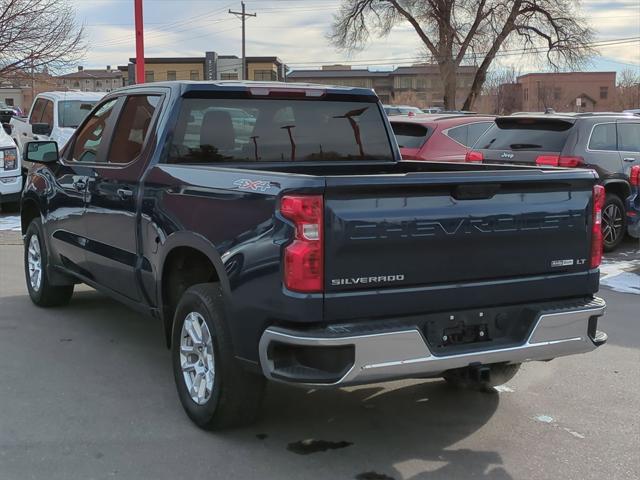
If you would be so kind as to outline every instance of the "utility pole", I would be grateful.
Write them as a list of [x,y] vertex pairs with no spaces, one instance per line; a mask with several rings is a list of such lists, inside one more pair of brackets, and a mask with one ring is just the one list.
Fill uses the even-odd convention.
[[242,10],[239,12],[229,10],[229,13],[234,15],[241,19],[242,25],[242,74],[243,80],[247,80],[246,50],[246,43],[245,39],[246,37],[245,32],[246,30],[245,25],[246,21],[246,17],[255,17],[258,15],[255,13],[246,13],[245,8],[245,4],[242,0],[241,5]]
[[143,0],[135,0],[134,6],[135,22],[136,55],[135,83],[140,84],[145,82],[145,68],[144,45],[144,35],[143,12]]

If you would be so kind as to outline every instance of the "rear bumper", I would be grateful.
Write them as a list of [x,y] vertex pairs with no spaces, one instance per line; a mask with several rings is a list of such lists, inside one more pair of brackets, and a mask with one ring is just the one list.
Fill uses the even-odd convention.
[[[522,345],[451,355],[433,355],[419,327],[355,334],[345,327],[345,333],[340,335],[340,329],[304,332],[275,327],[267,328],[261,338],[259,348],[261,365],[265,376],[273,380],[310,386],[339,386],[377,382],[402,378],[436,376],[448,370],[470,366],[497,363],[517,363],[536,360],[548,360],[561,356],[589,352],[606,342],[606,334],[596,331],[597,318],[604,314],[606,303],[601,299],[595,298],[582,307],[540,312],[526,341]],[[275,357],[277,349],[297,348],[308,347],[303,353],[307,358],[315,352],[319,355],[328,350],[338,353],[345,363],[329,372],[284,362]]]
[[20,198],[22,187],[22,177],[19,171],[15,173],[13,171],[11,176],[4,176],[0,177],[0,202],[17,202]]

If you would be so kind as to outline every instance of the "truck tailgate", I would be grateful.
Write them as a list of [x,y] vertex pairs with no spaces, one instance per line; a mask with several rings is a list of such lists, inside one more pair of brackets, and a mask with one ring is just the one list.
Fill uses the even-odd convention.
[[[403,315],[425,310],[460,308],[471,299],[474,307],[542,298],[558,298],[593,293],[593,278],[589,278],[591,234],[591,201],[594,175],[586,171],[546,171],[530,169],[521,171],[447,172],[359,177],[328,177],[325,195],[325,314],[328,320],[340,317],[348,319],[350,311],[368,311],[368,316]],[[517,292],[509,293],[514,285],[518,285]]]

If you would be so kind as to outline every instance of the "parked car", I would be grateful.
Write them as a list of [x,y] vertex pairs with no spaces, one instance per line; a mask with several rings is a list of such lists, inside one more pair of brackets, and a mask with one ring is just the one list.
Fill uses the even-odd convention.
[[640,118],[631,115],[610,113],[584,113],[580,114],[542,114],[499,117],[491,128],[485,132],[468,155],[467,160],[494,163],[509,163],[521,165],[536,165],[590,168],[596,171],[606,191],[605,207],[603,213],[604,246],[606,251],[612,251],[621,243],[627,230],[627,220],[625,199],[631,194],[630,171],[633,166],[640,165]]
[[[48,92],[39,94],[35,98],[28,117],[13,117],[10,122],[13,139],[20,150],[26,142],[34,140],[55,140],[60,147],[64,146],[74,131],[95,105],[105,94],[100,92],[83,92],[69,91],[67,92]],[[27,162],[23,162],[23,170],[27,171],[32,165]]]
[[18,208],[20,195],[22,189],[23,181],[21,173],[21,163],[15,143],[9,135],[2,129],[0,129],[0,206],[3,211],[13,211]]
[[388,116],[402,115],[411,116],[422,115],[423,111],[417,107],[405,106],[383,105],[384,111]]
[[443,109],[440,107],[427,107],[429,108],[421,109],[423,113],[430,114],[437,114],[441,112],[442,112]]
[[4,102],[0,102],[0,123],[4,125],[4,124],[8,124],[11,120],[11,118],[20,114],[20,110],[13,106],[8,105]]
[[404,160],[448,161],[464,162],[466,154],[470,148],[477,140],[493,123],[494,117],[490,116],[483,116],[446,115],[442,116],[427,116],[410,118],[402,117],[391,117],[390,121]]
[[[55,141],[28,142],[23,155],[38,166],[30,170],[21,205],[25,272],[30,299],[40,307],[69,303],[76,283],[85,283],[160,321],[170,347],[178,396],[189,417],[202,428],[213,429],[250,422],[257,414],[266,379],[310,388],[343,386],[412,377],[445,377],[449,382],[484,387],[504,383],[514,376],[521,363],[592,351],[607,340],[596,325],[606,306],[597,296],[601,251],[600,210],[603,190],[593,171],[402,161],[382,106],[372,90],[269,82],[167,82],[127,87],[106,95],[59,152]],[[226,107],[251,112],[256,121],[251,134],[238,129]]]
[[627,222],[628,232],[630,236],[637,239],[640,238],[640,165],[634,165],[630,171],[630,177],[631,193],[627,199]]

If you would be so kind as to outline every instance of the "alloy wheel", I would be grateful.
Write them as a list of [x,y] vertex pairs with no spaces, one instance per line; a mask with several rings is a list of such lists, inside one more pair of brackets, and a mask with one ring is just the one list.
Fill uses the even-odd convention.
[[197,312],[191,312],[186,317],[182,326],[180,348],[180,363],[184,380],[191,399],[198,405],[204,405],[210,400],[213,391],[215,376],[215,357],[212,336],[203,316]]
[[614,244],[622,233],[622,230],[624,225],[624,221],[622,212],[618,205],[611,203],[604,208],[602,214],[603,236],[604,242],[610,245]]
[[37,235],[32,235],[30,238],[28,248],[28,260],[29,282],[33,291],[39,292],[42,280],[42,259],[40,243]]

